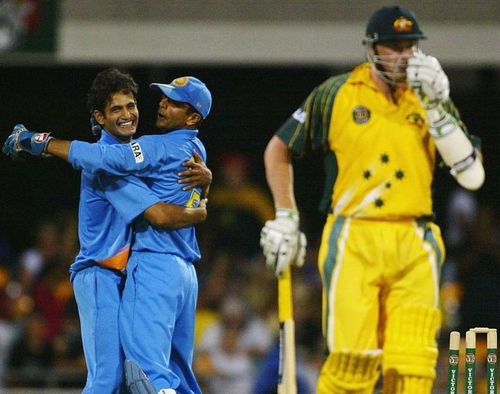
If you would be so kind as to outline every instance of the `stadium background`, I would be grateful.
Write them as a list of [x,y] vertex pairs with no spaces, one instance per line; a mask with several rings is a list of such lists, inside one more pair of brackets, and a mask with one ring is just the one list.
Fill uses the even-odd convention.
[[[68,1],[11,1],[31,7],[20,23],[25,25],[20,40],[0,53],[0,135],[3,141],[15,124],[21,122],[33,130],[53,132],[56,137],[91,141],[86,108],[86,92],[96,73],[106,67],[115,66],[131,73],[139,84],[140,133],[151,130],[158,98],[146,87],[152,82],[167,82],[180,75],[195,75],[207,83],[214,97],[213,109],[200,134],[207,147],[210,167],[215,171],[214,188],[231,192],[232,185],[225,180],[228,167],[268,197],[262,163],[263,150],[272,134],[315,86],[332,74],[348,71],[363,58],[362,38],[365,22],[373,10],[387,3],[379,1],[246,1],[242,0],[176,1]],[[446,330],[465,325],[466,317],[477,312],[477,325],[500,325],[500,299],[498,293],[500,260],[498,227],[499,173],[500,43],[500,8],[497,1],[461,1],[451,6],[446,1],[405,1],[420,17],[422,28],[430,39],[422,48],[440,59],[449,76],[452,96],[471,132],[481,136],[487,176],[484,187],[465,201],[478,204],[472,210],[474,218],[469,224],[476,234],[450,239],[449,267],[444,276],[446,324],[443,336],[446,347]],[[28,317],[17,311],[20,294],[30,294],[30,290],[16,287],[23,282],[22,255],[35,246],[39,223],[54,222],[67,238],[73,233],[79,190],[79,175],[65,163],[54,160],[11,162],[2,156],[0,160],[0,252],[2,300],[0,318],[2,324],[20,334]],[[238,206],[239,191],[233,190],[234,199],[210,207],[208,222],[199,229],[205,257],[200,266],[200,287],[210,289],[218,274],[235,284],[216,296],[201,294],[215,321],[222,312],[224,299],[234,298],[238,282],[260,281],[264,301],[255,301],[255,289],[242,290],[244,301],[252,300],[250,312],[273,327],[273,278],[264,271],[258,248],[258,231],[264,214]],[[296,192],[310,246],[308,262],[298,281],[314,316],[304,317],[304,337],[316,336],[318,279],[314,270],[316,246],[323,219],[316,209],[321,189],[322,174],[321,163],[309,158],[297,168]],[[437,221],[452,234],[456,229],[449,213],[458,189],[445,170],[438,170],[435,189]],[[65,361],[55,360],[52,378],[32,383],[39,387],[78,386],[82,369],[77,360],[70,372],[56,374]],[[312,381],[321,344],[311,341],[303,346]],[[21,367],[7,369],[6,382],[18,387],[25,381]],[[0,7],[0,37],[4,39],[7,12],[6,1]],[[243,235],[236,240],[233,227],[221,228],[236,216]],[[58,268],[64,275],[69,265],[73,244]],[[63,297],[62,287],[53,286],[55,295],[71,305],[71,296]],[[6,344],[0,345],[0,361],[9,358]],[[475,270],[467,270],[474,258],[482,255]],[[200,362],[200,374],[209,380],[210,374]],[[470,284],[462,283],[463,272],[470,274]],[[474,243],[472,257],[462,252]],[[255,367],[266,355],[250,359]],[[479,296],[491,289],[488,298]],[[474,312],[464,307],[474,304]]]

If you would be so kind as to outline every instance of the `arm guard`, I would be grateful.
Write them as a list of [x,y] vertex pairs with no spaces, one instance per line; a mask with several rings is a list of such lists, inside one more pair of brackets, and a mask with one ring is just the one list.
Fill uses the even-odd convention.
[[461,186],[469,190],[476,190],[480,188],[484,182],[485,176],[484,169],[479,155],[469,139],[456,120],[439,105],[435,108],[427,110],[428,119],[430,124],[430,133],[434,140],[437,148],[445,163],[450,168],[450,172]]

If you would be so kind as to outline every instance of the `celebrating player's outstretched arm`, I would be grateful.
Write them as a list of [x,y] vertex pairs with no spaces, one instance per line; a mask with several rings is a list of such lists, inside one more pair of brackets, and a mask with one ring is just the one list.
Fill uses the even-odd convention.
[[460,185],[467,189],[474,190],[480,188],[484,181],[485,175],[479,154],[463,130],[459,121],[449,113],[446,107],[449,103],[449,81],[439,62],[436,58],[417,51],[415,55],[408,60],[407,79],[409,86],[413,88],[426,110],[430,127],[429,131],[435,142],[436,146],[444,161],[451,168],[450,172],[457,180]]
[[[16,125],[4,144],[2,151],[5,154],[15,160],[20,158],[20,153],[25,152],[35,156],[46,156],[50,155],[68,161],[72,141],[56,139],[49,133],[41,133],[29,130],[22,124]],[[212,180],[212,174],[210,170],[206,165],[198,152],[194,151],[193,156],[194,160],[188,161],[183,164],[187,169],[179,174],[180,178],[179,183],[186,184],[183,190],[190,190],[199,185],[204,187],[203,193],[205,198],[207,196],[210,184]]]

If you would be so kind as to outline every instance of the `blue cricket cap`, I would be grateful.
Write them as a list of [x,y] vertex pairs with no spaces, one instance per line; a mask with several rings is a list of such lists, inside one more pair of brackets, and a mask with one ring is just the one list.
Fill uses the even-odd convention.
[[183,76],[175,79],[169,84],[154,83],[150,85],[151,88],[158,89],[167,97],[172,100],[186,103],[190,105],[198,112],[202,115],[204,120],[210,112],[212,101],[212,97],[210,92],[204,83],[198,79],[192,76]]

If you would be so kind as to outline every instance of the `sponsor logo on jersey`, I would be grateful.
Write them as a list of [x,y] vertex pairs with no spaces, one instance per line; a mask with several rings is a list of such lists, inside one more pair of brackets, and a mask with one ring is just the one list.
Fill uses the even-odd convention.
[[400,17],[394,21],[393,26],[395,31],[399,33],[404,33],[411,32],[411,31],[413,27],[413,22],[410,20],[402,16]]
[[142,150],[140,144],[136,141],[134,141],[130,143],[131,148],[134,155],[135,161],[138,164],[143,162],[144,160],[144,158]]
[[34,133],[33,141],[36,143],[41,143],[45,142],[48,138],[49,137],[49,133],[36,133],[35,135]]
[[408,115],[407,114],[406,118],[410,124],[418,127],[421,128],[425,125],[425,119],[418,113],[412,113]]
[[299,122],[299,123],[304,124],[306,119],[307,113],[302,108],[298,108],[292,115],[292,117]]
[[358,106],[353,109],[352,113],[353,119],[356,124],[365,124],[369,121],[371,117],[371,113],[369,109],[363,106]]

